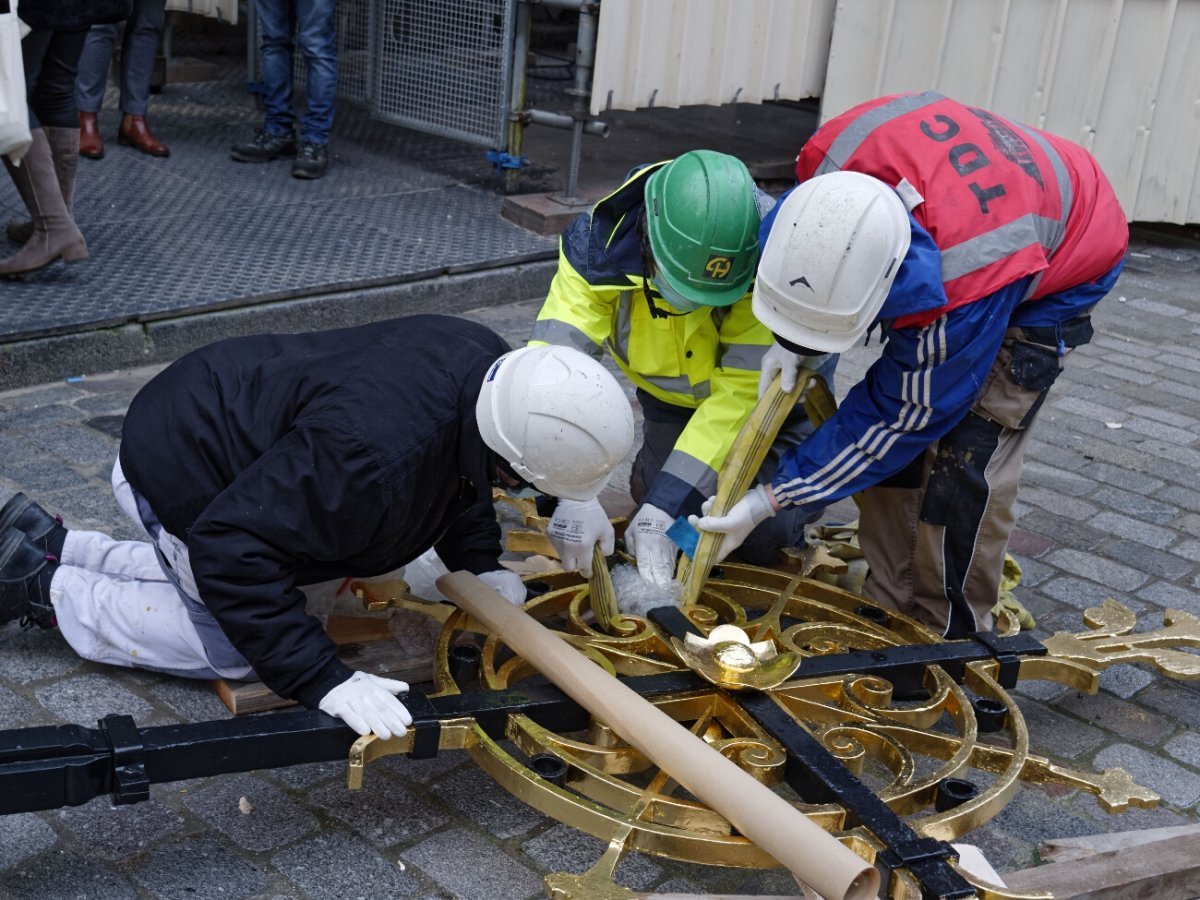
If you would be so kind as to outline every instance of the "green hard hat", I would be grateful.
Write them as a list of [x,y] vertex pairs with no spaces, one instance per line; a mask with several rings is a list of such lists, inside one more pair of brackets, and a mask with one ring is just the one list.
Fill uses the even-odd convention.
[[732,156],[708,150],[695,150],[679,156],[648,177],[645,187],[647,233],[655,264],[654,284],[668,301],[682,300],[681,309],[694,305],[721,307],[734,303],[748,291],[757,263],[760,218],[755,201],[755,185],[744,163]]

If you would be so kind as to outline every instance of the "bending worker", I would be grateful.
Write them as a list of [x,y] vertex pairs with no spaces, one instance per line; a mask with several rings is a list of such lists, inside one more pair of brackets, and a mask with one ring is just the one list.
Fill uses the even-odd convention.
[[1070,350],[1091,340],[1089,311],[1114,286],[1129,242],[1125,215],[1098,164],[1083,148],[1063,139],[930,92],[886,97],[867,102],[826,123],[805,145],[797,161],[797,186],[784,196],[764,225],[765,241],[754,300],[755,313],[785,348],[797,353],[844,351],[878,328],[883,353],[847,395],[835,416],[785,456],[770,487],[753,489],[724,516],[700,518],[698,527],[727,534],[722,549],[728,553],[755,524],[786,508],[818,507],[861,491],[860,540],[870,571],[864,590],[869,598],[906,613],[951,638],[991,628],[1025,447],[1039,411]]
[[[757,259],[760,218],[773,201],[756,187],[746,167],[733,156],[702,150],[634,170],[623,185],[569,225],[561,238],[558,270],[532,332],[531,344],[566,344],[600,359],[605,348],[636,388],[644,414],[643,439],[630,475],[630,492],[639,506],[624,535],[643,577],[660,585],[671,582],[678,548],[665,533],[678,516],[697,512],[704,499],[715,491],[716,476],[741,425],[753,407],[763,355],[772,344],[771,334],[752,315],[749,292]],[[566,567],[590,575],[592,547],[599,540],[607,554],[613,550],[613,530],[600,503],[559,503],[548,531]],[[768,563],[802,536],[803,525],[820,513],[810,509],[778,517],[755,534],[741,554],[750,561]],[[782,429],[777,451],[802,439],[812,429],[800,406]],[[759,477],[768,481],[778,460],[778,451],[769,456]],[[836,360],[828,360],[823,371],[830,378]]]
[[633,444],[633,415],[621,387],[599,363],[567,347],[510,349],[499,336],[479,324],[444,316],[416,316],[334,331],[245,337],[213,343],[178,360],[144,386],[129,406],[112,481],[121,510],[147,532],[151,542],[117,541],[99,532],[66,529],[37,504],[19,493],[0,510],[0,624],[22,617],[60,632],[76,652],[89,660],[203,679],[257,676],[278,694],[339,717],[360,734],[402,735],[412,718],[394,695],[408,686],[346,667],[318,620],[307,614],[300,586],[350,576],[366,577],[391,572],[433,547],[449,568],[470,570],[513,603],[523,603],[527,593],[518,575],[500,567],[500,532],[492,501],[492,484],[531,485],[546,493],[578,501],[593,499]]

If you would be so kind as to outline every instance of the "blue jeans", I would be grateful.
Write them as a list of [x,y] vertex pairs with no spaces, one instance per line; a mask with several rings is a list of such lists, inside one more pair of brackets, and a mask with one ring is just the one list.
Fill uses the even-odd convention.
[[287,135],[292,132],[296,117],[292,104],[294,47],[298,46],[306,61],[306,112],[300,122],[300,141],[320,145],[327,144],[332,124],[336,91],[337,65],[335,35],[334,0],[254,0],[261,33],[261,60],[266,114],[264,128],[272,135]]

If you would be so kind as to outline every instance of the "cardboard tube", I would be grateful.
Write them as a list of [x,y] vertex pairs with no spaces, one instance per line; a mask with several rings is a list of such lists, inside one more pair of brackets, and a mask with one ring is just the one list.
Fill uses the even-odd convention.
[[871,900],[879,889],[879,875],[872,866],[810,820],[804,814],[639,695],[468,572],[457,571],[438,578],[438,589],[593,715],[601,720],[690,792],[728,820],[740,832],[828,900]]

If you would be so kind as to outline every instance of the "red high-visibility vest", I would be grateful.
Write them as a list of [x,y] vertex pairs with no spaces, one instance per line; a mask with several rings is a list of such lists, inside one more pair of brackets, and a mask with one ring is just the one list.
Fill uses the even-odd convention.
[[1034,276],[1027,301],[1100,278],[1122,258],[1129,244],[1126,218],[1106,177],[1088,151],[1070,141],[952,100],[936,92],[887,96],[862,103],[823,125],[803,147],[796,163],[797,181],[838,170],[858,171],[880,179],[897,190],[918,222],[929,232],[942,254],[942,275],[949,303],[946,307],[895,321],[897,327],[928,324],[948,310],[970,303],[1026,276]]

